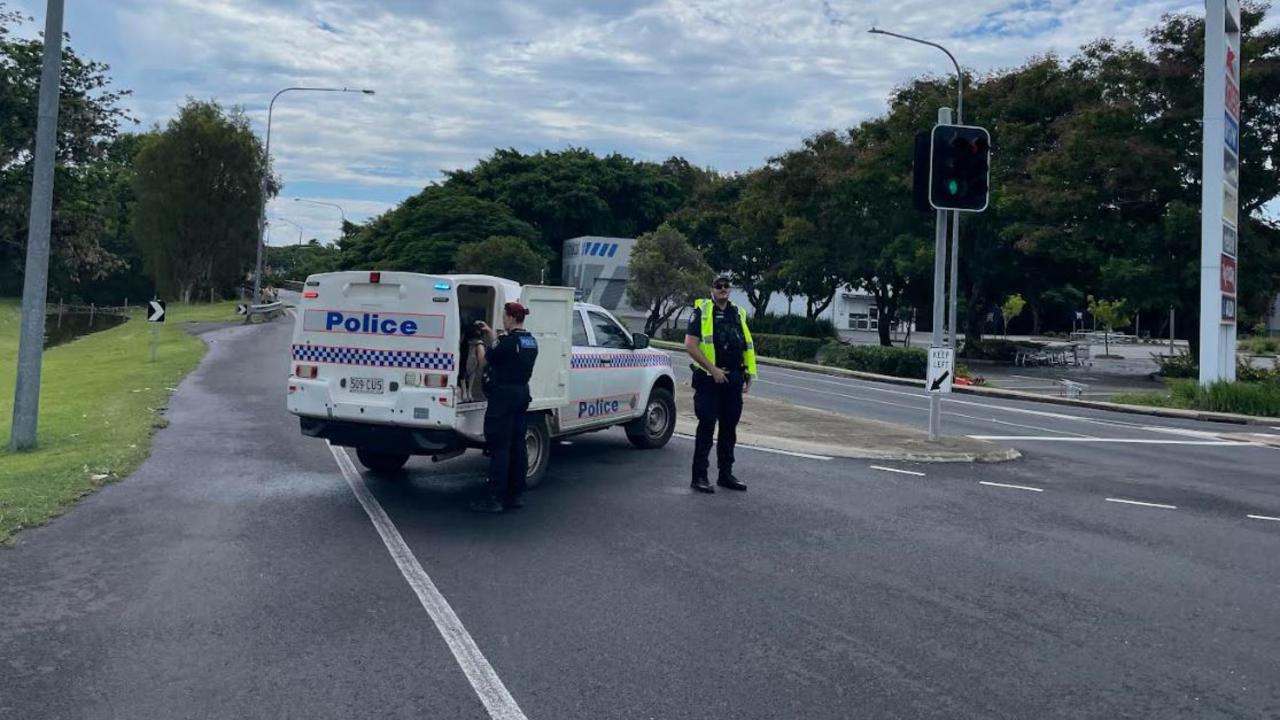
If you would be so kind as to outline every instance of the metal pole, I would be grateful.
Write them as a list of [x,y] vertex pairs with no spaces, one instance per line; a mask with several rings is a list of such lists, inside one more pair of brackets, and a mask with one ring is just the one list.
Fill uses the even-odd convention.
[[1171,350],[1171,355],[1175,344],[1175,307],[1171,305],[1170,312],[1169,337],[1169,346]]
[[252,302],[259,302],[260,295],[264,245],[265,243],[267,194],[270,175],[270,149],[271,129],[274,104],[281,94],[292,91],[362,93],[366,95],[374,95],[375,91],[368,89],[359,90],[344,88],[299,87],[287,87],[276,92],[269,104],[268,118],[264,148],[264,165],[261,183],[261,204],[259,220],[258,235]]
[[[931,341],[931,348],[944,347],[943,326],[945,319],[944,303],[946,298],[945,286],[946,268],[947,212],[939,209],[936,214],[934,285],[933,306],[933,323]],[[931,441],[937,441],[941,435],[941,394],[932,392],[929,395],[929,415],[928,436]],[[949,124],[951,119],[951,109],[942,107],[938,112],[938,124]]]
[[959,243],[960,211],[951,211],[950,276],[949,284],[948,327],[950,334],[950,345],[958,353],[960,348],[957,321],[958,293],[958,265]]
[[51,218],[56,151],[63,30],[64,0],[48,0],[46,18],[33,167],[33,176],[24,282],[20,338],[10,449],[16,452],[36,447],[50,247]]

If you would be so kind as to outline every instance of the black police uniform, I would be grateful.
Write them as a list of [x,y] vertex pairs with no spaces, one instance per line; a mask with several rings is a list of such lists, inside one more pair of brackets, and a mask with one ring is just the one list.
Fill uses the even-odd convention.
[[[698,422],[692,471],[695,479],[708,477],[709,456],[717,423],[719,424],[719,437],[716,443],[718,474],[721,481],[731,476],[736,442],[736,428],[742,413],[746,368],[744,356],[746,341],[743,335],[739,308],[727,302],[724,309],[713,303],[713,338],[716,366],[725,371],[728,379],[727,383],[719,384],[697,364],[693,365],[694,408]],[[701,310],[695,307],[687,329],[687,335],[701,337]]]
[[490,457],[489,484],[491,493],[506,505],[518,500],[525,489],[527,466],[527,450],[525,440],[527,426],[525,414],[531,401],[529,384],[538,352],[537,340],[524,329],[517,329],[501,337],[487,355],[485,390],[488,401],[484,422],[484,433]]

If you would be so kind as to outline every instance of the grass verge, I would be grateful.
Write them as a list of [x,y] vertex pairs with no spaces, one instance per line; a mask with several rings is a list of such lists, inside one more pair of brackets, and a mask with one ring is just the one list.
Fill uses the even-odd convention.
[[173,388],[199,361],[206,349],[202,342],[182,329],[185,321],[235,320],[235,302],[189,306],[169,304],[167,322],[161,325],[158,362],[149,363],[151,330],[139,310],[126,324],[47,350],[43,359],[38,449],[16,454],[8,451],[20,323],[17,300],[0,298],[0,391],[0,543],[8,540],[18,529],[38,525],[59,514],[77,499],[106,483],[128,476],[148,456],[151,434],[166,423],[161,413]]
[[1280,382],[1223,382],[1215,383],[1206,388],[1193,380],[1169,380],[1169,392],[1125,393],[1113,396],[1112,403],[1187,409],[1267,417],[1280,417]]

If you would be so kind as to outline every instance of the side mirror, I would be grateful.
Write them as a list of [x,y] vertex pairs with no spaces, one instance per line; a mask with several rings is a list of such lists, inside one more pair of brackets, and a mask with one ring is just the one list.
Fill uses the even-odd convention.
[[640,333],[632,334],[632,339],[633,349],[637,350],[649,348],[650,344],[650,339],[646,334]]

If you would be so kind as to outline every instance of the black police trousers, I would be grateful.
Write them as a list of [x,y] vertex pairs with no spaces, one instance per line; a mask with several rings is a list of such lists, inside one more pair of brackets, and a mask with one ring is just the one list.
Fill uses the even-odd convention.
[[488,478],[489,490],[499,500],[508,502],[521,496],[526,488],[527,459],[526,434],[527,429],[526,412],[530,403],[528,385],[499,385],[488,390],[488,403],[484,420],[484,432],[490,463]]
[[736,429],[742,413],[745,376],[743,370],[727,371],[728,381],[718,385],[709,374],[698,370],[693,373],[694,407],[698,421],[692,471],[694,478],[707,477],[709,468],[709,456],[717,424],[719,425],[718,439],[716,443],[718,472],[720,477],[729,476],[734,462],[734,448],[736,444]]

